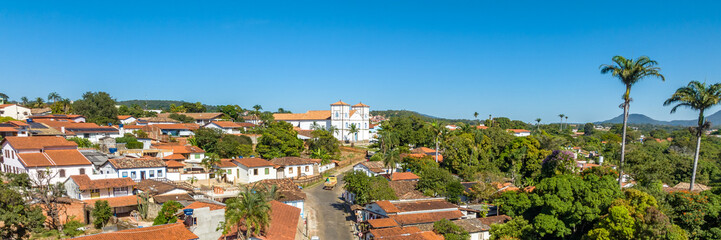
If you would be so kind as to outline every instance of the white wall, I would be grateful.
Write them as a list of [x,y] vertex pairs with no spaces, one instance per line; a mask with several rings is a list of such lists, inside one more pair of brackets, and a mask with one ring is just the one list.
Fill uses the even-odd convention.
[[301,218],[304,218],[304,200],[299,200],[295,201],[288,201],[282,202],[285,204],[296,207],[300,209],[301,209]]
[[335,163],[330,163],[328,164],[319,166],[319,172],[321,173],[329,170],[335,168]]
[[[314,167],[312,164],[307,164],[305,165],[297,165],[285,166],[283,171],[285,178],[296,177],[301,176],[304,174],[307,176],[311,176],[313,175]],[[298,172],[299,168],[300,166],[300,172],[299,170]],[[292,168],[292,172],[291,174],[291,170]]]
[[220,209],[211,211],[209,207],[201,208],[194,209],[192,217],[196,218],[196,225],[190,227],[191,232],[198,236],[200,240],[215,240],[219,239],[222,234],[223,229],[217,229],[221,221],[224,221],[224,217],[225,209]]
[[[270,166],[265,167],[247,168],[246,166],[240,165],[239,169],[240,175],[240,179],[239,179],[241,183],[251,183],[267,179],[275,179],[277,175],[277,170]],[[254,174],[256,169],[258,173],[257,175]],[[266,169],[269,172],[266,175]],[[247,177],[243,177],[244,174]]]
[[15,104],[4,108],[0,109],[0,116],[5,117],[11,117],[17,120],[24,120],[28,118],[31,114],[31,110],[28,108],[22,107]]
[[[159,179],[166,178],[166,167],[155,167],[153,168],[144,168],[122,169],[113,169],[114,172],[109,173],[113,174],[117,177],[115,178],[129,177],[134,180],[138,181],[141,180],[141,171],[145,171],[145,179]],[[104,166],[110,165],[109,163]],[[151,175],[152,172],[152,177]]]
[[[87,165],[65,166],[36,167],[30,168],[26,168],[21,162],[17,153],[27,153],[40,152],[37,150],[22,150],[16,151],[6,142],[2,147],[4,163],[0,163],[0,171],[6,172],[23,173],[27,173],[32,178],[37,178],[37,171],[44,171],[49,170],[49,174],[55,177],[51,181],[51,183],[65,182],[69,176],[81,174],[80,169],[84,169],[84,174],[91,175],[93,172],[93,168],[92,164]],[[63,178],[58,174],[61,169],[65,170],[65,175]],[[73,149],[71,148],[57,148],[60,149]],[[7,154],[9,150],[10,154]]]

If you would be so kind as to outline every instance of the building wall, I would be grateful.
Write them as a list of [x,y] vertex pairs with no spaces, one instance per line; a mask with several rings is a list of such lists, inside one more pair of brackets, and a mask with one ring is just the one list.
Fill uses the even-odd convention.
[[90,142],[95,143],[99,143],[101,138],[107,137],[116,138],[123,137],[121,136],[119,130],[118,132],[110,133],[90,133],[86,134],[82,133],[77,133],[74,135],[68,135],[67,138],[77,137],[80,138],[88,139]]
[[[251,183],[267,179],[275,179],[277,175],[277,170],[271,166],[265,167],[248,168],[242,165],[239,167],[241,178],[241,183]],[[247,178],[243,178],[242,174],[246,174]],[[255,170],[257,170],[258,175],[255,175]],[[266,168],[268,172],[266,175]],[[245,182],[242,180],[246,180]]]
[[5,117],[11,117],[17,120],[24,120],[28,118],[31,114],[31,110],[27,108],[19,106],[15,104],[1,109],[0,110],[1,111],[0,116]]
[[205,126],[205,128],[220,129],[223,133],[228,134],[239,134],[241,133],[240,129],[226,128],[222,128],[214,124],[209,124]]
[[131,117],[129,118],[124,120],[120,120],[121,123],[124,124],[129,124],[135,122],[137,119],[133,117]]
[[301,218],[304,218],[304,200],[299,200],[295,201],[288,201],[282,202],[285,204],[296,207],[300,209],[301,209]]
[[[298,177],[303,175],[304,174],[307,176],[312,176],[314,173],[314,167],[311,163],[306,165],[298,165],[284,166],[283,169],[283,173],[285,178]],[[300,167],[300,171],[298,171],[299,169]],[[292,168],[292,173],[291,171]]]
[[219,239],[222,234],[223,229],[217,229],[221,221],[224,221],[224,217],[225,209],[220,209],[211,211],[209,207],[194,209],[192,217],[196,218],[195,225],[190,227],[189,230],[199,237],[200,240],[215,240]]
[[[123,169],[116,169],[109,167],[114,171],[109,174],[115,174],[116,178],[129,177],[132,179],[137,181],[142,180],[141,171],[145,171],[145,179],[159,179],[166,178],[166,172],[167,172],[165,167],[145,168]],[[112,164],[107,164],[104,166],[108,166]],[[152,171],[152,176],[150,175]],[[106,169],[108,168],[103,168]]]
[[125,191],[118,187],[116,192],[116,188],[106,188],[98,189],[100,194],[96,197],[92,197],[90,190],[80,190],[77,184],[70,178],[65,184],[65,189],[66,187],[67,194],[70,198],[82,200],[100,198],[119,197],[124,196],[133,195],[133,187],[131,186],[125,187]]

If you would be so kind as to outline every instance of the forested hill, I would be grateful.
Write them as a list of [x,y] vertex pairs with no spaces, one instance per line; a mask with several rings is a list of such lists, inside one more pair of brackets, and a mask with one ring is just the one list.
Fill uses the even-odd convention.
[[[629,124],[645,124],[658,125],[681,126],[693,126],[697,124],[697,119],[687,120],[678,120],[666,121],[656,120],[645,115],[641,114],[629,114]],[[721,111],[706,116],[706,120],[712,123],[713,126],[717,126],[721,125]],[[604,121],[597,123],[622,123],[623,119],[623,115],[622,114],[614,118]]]
[[450,119],[437,117],[419,113],[414,111],[406,110],[377,110],[375,111],[371,111],[371,115],[379,115],[387,118],[396,117],[402,117],[415,116],[420,118],[424,121],[430,122],[431,121],[440,121],[450,123],[454,123],[461,122],[469,124],[472,123],[477,124],[477,121],[468,119]]
[[[176,106],[180,106],[184,104],[194,104],[189,102],[184,101],[170,100],[126,100],[122,101],[118,101],[117,104],[120,105],[124,105],[129,107],[134,104],[136,104],[141,107],[145,109],[156,109],[165,110],[169,109],[171,104],[175,104]],[[217,106],[203,104],[207,110],[211,112],[217,110]]]

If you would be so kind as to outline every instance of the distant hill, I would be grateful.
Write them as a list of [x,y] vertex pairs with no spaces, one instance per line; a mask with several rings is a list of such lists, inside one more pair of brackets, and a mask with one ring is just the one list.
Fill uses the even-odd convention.
[[[629,124],[645,124],[658,125],[681,126],[694,126],[698,123],[696,119],[690,120],[678,120],[666,121],[656,120],[645,115],[641,114],[629,114]],[[721,111],[716,112],[716,113],[706,116],[707,120],[712,123],[712,126],[721,126]],[[597,123],[601,124],[606,123],[623,123],[623,114],[611,119],[603,121]]]
[[424,121],[430,122],[431,121],[438,121],[450,123],[454,123],[461,122],[469,124],[471,123],[476,124],[478,123],[474,120],[464,119],[450,119],[437,117],[408,110],[378,110],[374,111],[371,111],[371,115],[378,115],[383,116],[387,118],[397,117],[401,117],[416,116],[420,118]]

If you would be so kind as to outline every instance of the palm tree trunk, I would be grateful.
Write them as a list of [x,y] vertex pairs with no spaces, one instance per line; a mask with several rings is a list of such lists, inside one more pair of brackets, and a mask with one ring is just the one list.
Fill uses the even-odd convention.
[[621,157],[619,167],[618,166],[619,172],[619,185],[622,189],[623,183],[623,165],[625,157],[626,136],[627,130],[627,124],[629,113],[629,107],[630,102],[628,98],[624,101],[624,114],[622,136],[622,142]]
[[435,152],[436,150],[435,155],[435,159],[436,163],[440,162],[438,160],[438,150],[439,146],[438,137],[436,137]]
[[699,126],[697,130],[697,139],[695,157],[694,155],[693,169],[689,192],[694,190],[694,189],[696,174],[698,161],[700,153],[700,147],[702,134],[702,125],[699,125]]

